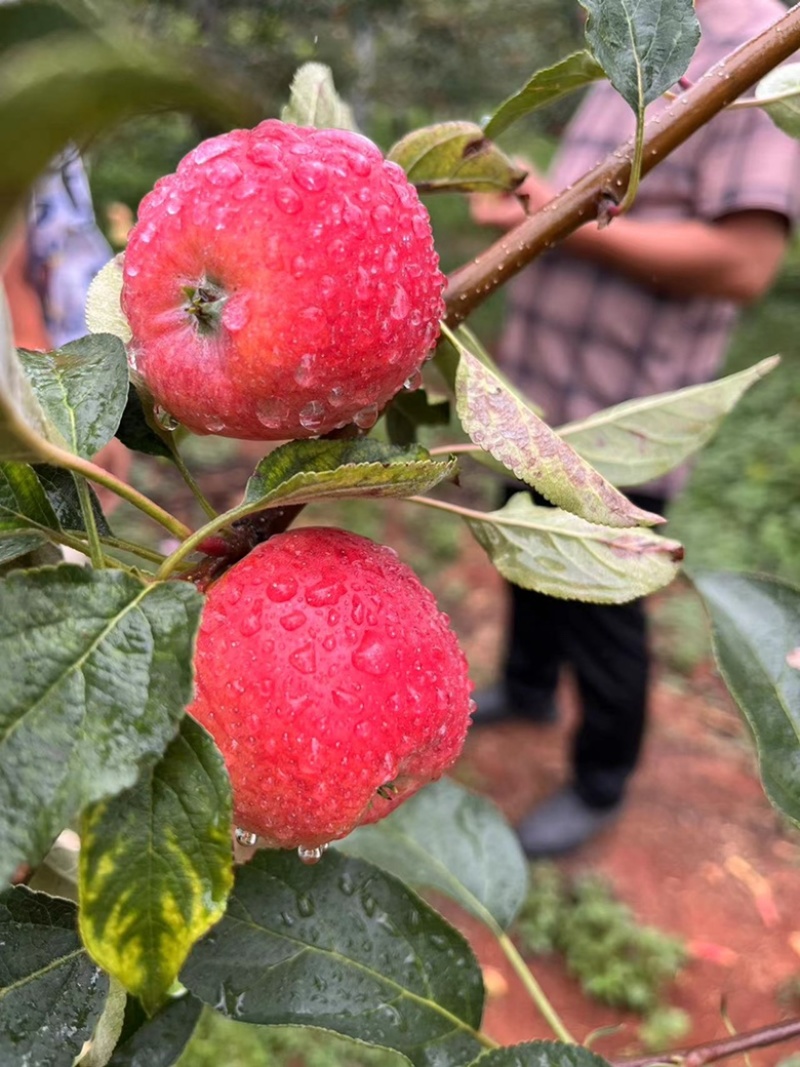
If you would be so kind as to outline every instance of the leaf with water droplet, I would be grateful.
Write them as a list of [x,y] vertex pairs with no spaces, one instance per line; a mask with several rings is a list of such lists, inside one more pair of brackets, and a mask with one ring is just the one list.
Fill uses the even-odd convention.
[[[220,1009],[229,1014],[236,1000],[242,1006],[236,1017],[247,1022],[271,1025],[316,1025],[367,1043],[398,1050],[418,1067],[470,1063],[482,1049],[477,1037],[483,1002],[481,972],[465,939],[403,884],[375,867],[331,849],[318,864],[307,868],[290,852],[261,852],[245,867],[239,868],[226,916],[215,929],[213,943],[198,942],[181,976],[188,989],[208,1003],[217,1004],[222,986],[227,992]],[[293,920],[289,929],[281,915]]]
[[424,192],[510,192],[517,188],[525,178],[526,172],[505,155],[486,135],[479,125],[468,122],[444,122],[416,130],[406,135],[390,149],[386,157],[404,168],[410,181]]
[[56,568],[12,573],[0,585],[0,662],[15,664],[4,683],[4,699],[0,712],[0,878],[8,878],[21,861],[37,862],[46,854],[54,838],[84,806],[132,786],[142,768],[155,762],[174,735],[192,691],[191,653],[203,597],[186,582],[146,583],[121,571],[100,571],[64,564]]
[[515,918],[527,891],[527,865],[515,833],[492,803],[449,780],[443,779],[426,787],[377,824],[358,828],[336,846],[341,850],[374,863],[414,886],[437,889],[453,899],[496,931],[507,928]]
[[279,447],[262,460],[248,482],[243,504],[228,515],[231,521],[247,513],[278,504],[305,503],[316,499],[366,496],[403,497],[425,492],[443,480],[455,478],[457,463],[454,457],[433,460],[424,448],[417,446],[401,448],[370,439],[345,441],[295,441]]
[[141,1000],[147,1011],[154,1012],[164,1001],[193,943],[221,918],[232,881],[230,829],[232,811],[230,787],[223,760],[209,734],[191,718],[184,717],[179,734],[156,765],[144,772],[133,788],[91,807],[83,816],[80,861],[80,925],[84,942],[95,960]]
[[586,1048],[577,1045],[548,1041],[532,1041],[505,1048],[493,1049],[481,1055],[472,1067],[609,1067],[609,1062]]
[[108,980],[83,947],[77,929],[77,909],[71,902],[19,887],[0,891],[0,940],[3,962],[0,984],[0,1064],[46,1064],[50,1067],[69,1067],[91,1035],[102,1013],[108,991]]
[[19,356],[27,378],[49,423],[55,427],[71,452],[89,459],[115,435],[126,404],[128,389],[128,370],[124,347],[119,339],[111,334],[95,334],[67,344],[51,353],[20,351]]

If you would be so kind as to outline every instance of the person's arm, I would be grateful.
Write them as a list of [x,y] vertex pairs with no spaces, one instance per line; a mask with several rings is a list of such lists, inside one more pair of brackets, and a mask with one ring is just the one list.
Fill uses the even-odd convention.
[[[733,213],[713,222],[690,220],[640,221],[622,216],[603,229],[590,222],[561,242],[561,247],[582,258],[608,266],[655,290],[676,297],[700,296],[727,299],[743,305],[761,297],[774,279],[786,248],[788,233],[786,219],[778,213],[766,210],[749,210]],[[525,211],[515,196],[500,197],[487,195],[472,198],[472,216],[477,223],[511,229],[525,218]],[[529,210],[536,210],[551,200],[554,194],[535,172],[531,172],[520,190],[529,197]]]
[[29,281],[28,268],[27,232],[24,224],[20,224],[12,232],[0,251],[0,278],[4,287],[10,311],[15,346],[31,350],[49,351],[52,347],[45,321],[40,297]]

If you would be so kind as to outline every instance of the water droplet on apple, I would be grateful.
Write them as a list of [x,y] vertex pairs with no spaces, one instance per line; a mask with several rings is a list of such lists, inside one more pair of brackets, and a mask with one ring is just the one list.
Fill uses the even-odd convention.
[[325,420],[326,412],[325,405],[319,401],[310,401],[299,411],[299,419],[301,426],[308,430],[314,431],[319,430]]
[[279,162],[282,153],[280,147],[272,141],[265,140],[252,143],[249,147],[247,153],[249,159],[258,166],[274,167]]
[[251,316],[248,297],[243,294],[236,294],[228,299],[223,309],[222,320],[224,326],[230,331],[234,333],[238,332],[244,328],[250,320]]
[[295,611],[280,618],[280,622],[284,629],[291,632],[300,628],[306,621],[306,616],[303,612]]
[[352,664],[359,670],[376,677],[382,677],[390,670],[392,663],[389,650],[379,635],[373,631],[364,634],[358,648],[352,653]]
[[378,407],[375,403],[367,406],[356,413],[353,418],[354,423],[361,429],[368,429],[375,425],[378,418]]
[[295,167],[293,177],[296,183],[303,189],[310,192],[316,192],[324,190],[328,183],[328,176],[326,166],[318,161],[304,160]]
[[422,385],[422,373],[418,370],[410,375],[403,384],[403,388],[408,391],[415,391]]
[[256,408],[256,416],[261,424],[268,429],[274,429],[280,426],[286,419],[288,415],[288,404],[282,399],[278,397],[269,397],[258,404]]
[[347,156],[347,162],[349,166],[356,175],[360,177],[367,177],[370,173],[372,169],[372,162],[365,156],[360,153],[355,153]]
[[239,827],[234,830],[236,842],[245,847],[253,847],[257,844],[258,838],[257,834]]
[[191,154],[191,159],[197,164],[203,165],[216,158],[230,151],[234,144],[233,139],[226,135],[211,138],[200,143]]
[[[392,231],[394,223],[394,214],[391,208],[385,204],[380,204],[372,211],[372,217],[376,230],[380,233],[387,234]],[[395,253],[395,265],[396,263],[396,251]]]
[[316,670],[316,657],[313,644],[309,642],[294,652],[289,657],[289,663],[303,674],[313,674]]
[[337,581],[333,582],[327,580],[323,580],[310,587],[306,590],[305,597],[308,604],[314,607],[321,607],[336,604],[345,593],[345,589],[342,583]]
[[178,197],[172,196],[167,200],[166,207],[166,211],[169,215],[174,216],[178,214],[181,210],[182,205],[181,201]]
[[283,186],[276,191],[275,196],[275,201],[279,209],[286,214],[293,215],[298,213],[302,210],[303,202],[301,196],[294,190],[287,186]]
[[313,353],[307,353],[302,356],[294,373],[295,381],[302,386],[307,386],[313,380],[315,356]]
[[266,587],[266,592],[269,599],[276,603],[281,603],[289,601],[295,596],[298,587],[296,581],[293,577],[289,576],[285,578],[275,580]]
[[398,284],[395,289],[395,295],[390,312],[390,316],[397,321],[401,321],[406,318],[410,310],[410,302],[408,294],[404,287]]
[[226,188],[231,186],[237,182],[242,176],[242,172],[238,164],[231,159],[219,158],[212,163],[205,169],[205,173],[210,183],[217,187]]

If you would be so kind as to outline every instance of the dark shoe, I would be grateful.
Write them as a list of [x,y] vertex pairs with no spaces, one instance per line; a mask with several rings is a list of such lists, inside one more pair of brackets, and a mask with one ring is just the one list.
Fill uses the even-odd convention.
[[572,787],[568,786],[559,791],[522,819],[517,832],[524,851],[530,859],[567,852],[577,848],[593,837],[617,818],[622,808],[622,801],[610,807],[598,808],[586,804]]
[[532,702],[524,706],[516,703],[510,699],[505,683],[497,683],[475,693],[473,697],[476,707],[472,714],[472,726],[493,725],[511,721],[543,724],[556,722],[557,710],[554,700],[548,697],[544,701]]

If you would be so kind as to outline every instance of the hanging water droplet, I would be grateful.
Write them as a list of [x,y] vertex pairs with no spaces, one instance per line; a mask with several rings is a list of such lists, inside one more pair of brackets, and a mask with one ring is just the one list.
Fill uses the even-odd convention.
[[302,863],[309,865],[313,865],[319,862],[328,846],[327,844],[313,847],[301,846],[298,847],[298,856]]
[[225,430],[226,424],[223,419],[216,415],[207,415],[203,421],[207,430],[213,434],[219,433]]
[[378,418],[378,407],[375,403],[367,406],[356,413],[353,418],[354,423],[361,429],[369,429],[375,424]]
[[257,844],[258,836],[256,833],[237,827],[235,830],[235,838],[238,844],[245,847],[253,847]]
[[176,430],[179,424],[177,419],[173,416],[160,405],[155,405],[153,413],[156,420],[163,429],[169,432]]
[[422,371],[416,370],[407,378],[403,385],[403,388],[408,391],[413,391],[418,389],[422,383]]
[[325,420],[326,412],[324,404],[319,401],[312,401],[302,407],[299,413],[299,420],[301,425],[306,429],[314,431],[318,430],[322,425]]

